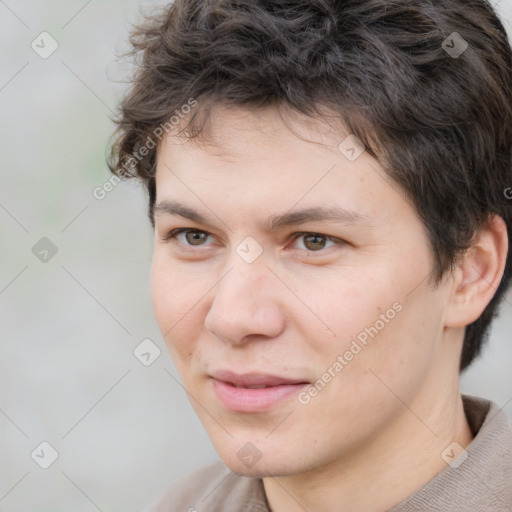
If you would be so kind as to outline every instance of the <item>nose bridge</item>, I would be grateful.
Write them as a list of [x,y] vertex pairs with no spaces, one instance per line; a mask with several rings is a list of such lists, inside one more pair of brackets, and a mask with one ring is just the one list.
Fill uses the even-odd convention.
[[267,266],[268,262],[268,254],[264,254],[263,247],[252,236],[248,236],[235,246],[231,252],[229,259],[226,263],[226,267],[230,269],[225,278],[221,280],[217,291],[228,296],[234,294],[241,300],[245,300],[256,303],[258,296],[264,293],[269,283],[274,277]]
[[268,268],[264,258],[259,257],[249,262],[242,256],[234,252],[229,264],[229,270],[215,287],[213,299],[205,319],[205,327],[218,338],[234,343],[238,343],[251,334],[267,336],[277,336],[284,325],[284,319],[276,297],[276,288],[273,284],[275,277]]

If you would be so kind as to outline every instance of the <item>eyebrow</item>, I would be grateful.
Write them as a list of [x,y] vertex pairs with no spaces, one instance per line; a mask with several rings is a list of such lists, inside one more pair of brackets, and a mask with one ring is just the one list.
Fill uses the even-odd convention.
[[[349,225],[359,225],[371,228],[376,228],[373,222],[366,215],[350,210],[338,207],[313,207],[291,212],[289,211],[283,214],[270,216],[268,220],[259,226],[264,231],[270,232],[279,230],[285,227],[294,226],[310,222],[327,221],[338,222]],[[154,207],[155,216],[166,215],[173,215],[188,219],[199,223],[211,225],[212,223],[208,215],[186,206],[178,202],[174,202],[163,200]]]

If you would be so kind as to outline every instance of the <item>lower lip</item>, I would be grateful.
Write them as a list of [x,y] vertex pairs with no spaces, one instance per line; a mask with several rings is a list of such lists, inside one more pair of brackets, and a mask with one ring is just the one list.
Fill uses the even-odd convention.
[[260,412],[268,410],[283,400],[297,394],[308,385],[307,383],[293,384],[275,386],[257,389],[239,388],[225,382],[217,380],[212,378],[213,388],[218,398],[226,408],[236,412]]

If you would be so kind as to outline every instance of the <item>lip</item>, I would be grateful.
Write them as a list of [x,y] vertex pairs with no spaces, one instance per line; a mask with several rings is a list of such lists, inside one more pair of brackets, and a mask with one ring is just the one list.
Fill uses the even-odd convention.
[[[304,387],[311,384],[303,379],[292,379],[269,374],[255,373],[237,374],[230,371],[220,371],[211,373],[210,377],[215,395],[226,408],[235,412],[253,413],[266,411],[276,406],[284,400],[298,393]],[[251,388],[251,386],[268,386],[263,388]]]

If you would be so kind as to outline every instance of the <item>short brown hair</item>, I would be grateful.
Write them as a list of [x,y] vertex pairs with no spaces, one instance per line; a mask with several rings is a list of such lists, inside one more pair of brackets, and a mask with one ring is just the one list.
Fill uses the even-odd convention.
[[[199,137],[208,114],[207,102],[253,108],[282,104],[310,116],[320,113],[322,106],[337,114],[351,133],[359,138],[411,200],[428,232],[434,263],[432,275],[436,283],[453,268],[457,258],[469,248],[476,230],[494,214],[504,218],[510,241],[512,233],[511,192],[512,173],[512,51],[503,25],[487,0],[313,0],[291,2],[287,0],[178,0],[145,18],[131,33],[132,54],[142,57],[129,90],[120,106],[116,135],[108,160],[111,171],[121,176],[140,177],[149,193],[149,217],[154,227],[155,177],[156,158],[162,127],[167,131],[172,116],[188,118],[187,137]],[[478,356],[488,336],[489,326],[511,280],[511,257],[510,250],[501,284],[480,318],[466,328],[460,367],[462,371]],[[184,117],[183,107],[193,99],[198,106]]]

